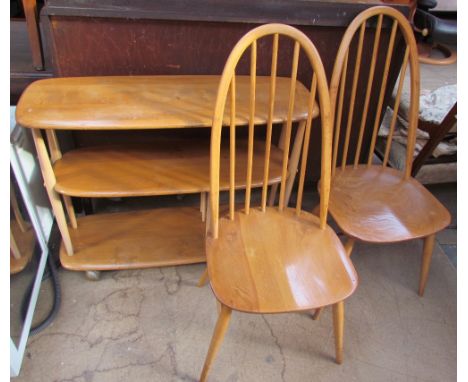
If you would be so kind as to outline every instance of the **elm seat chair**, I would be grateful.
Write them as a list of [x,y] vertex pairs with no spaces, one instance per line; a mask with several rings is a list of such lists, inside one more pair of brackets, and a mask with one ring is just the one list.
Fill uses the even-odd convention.
[[[200,379],[205,382],[210,368],[228,327],[232,310],[257,314],[306,311],[325,305],[333,305],[333,314],[337,363],[342,363],[344,308],[343,300],[352,294],[357,285],[357,277],[354,268],[339,239],[326,222],[331,170],[331,119],[328,88],[324,70],[318,52],[312,43],[303,33],[292,27],[280,24],[268,24],[252,30],[239,41],[229,56],[221,78],[215,107],[211,137],[210,190],[210,211],[206,242],[207,263],[210,285],[219,304],[219,315]],[[245,201],[236,211],[233,175],[236,167],[236,128],[235,124],[236,94],[236,66],[245,51],[250,47],[250,118],[253,122],[255,111],[255,88],[257,49],[257,40],[272,38],[272,59],[269,115],[266,132],[264,158],[252,158],[252,147],[248,150],[247,175],[254,160],[264,161],[264,180],[260,206],[252,206],[250,201],[251,183],[247,178]],[[290,96],[283,152],[280,191],[278,206],[268,206],[267,200],[269,167],[278,49],[285,38],[294,41],[290,87]],[[291,116],[293,108],[298,64],[301,50],[311,67],[313,74],[308,95],[308,110],[299,175],[298,195],[296,208],[288,208],[286,204],[288,155],[291,137]],[[320,218],[301,209],[312,120],[318,107],[315,101],[317,95],[321,118],[322,137]],[[219,191],[220,153],[222,122],[225,106],[230,108],[230,124],[229,129],[231,186],[229,192],[229,212],[224,216],[219,216]],[[254,131],[252,122],[249,126],[249,142],[253,142]]]
[[[331,188],[329,206],[330,213],[340,227],[349,238],[347,245],[350,253],[355,240],[374,243],[391,243],[422,238],[424,243],[419,283],[419,296],[423,295],[428,275],[436,233],[446,227],[450,221],[450,214],[438,200],[411,175],[419,106],[419,74],[418,53],[412,28],[404,16],[395,9],[380,6],[367,9],[359,14],[347,28],[337,54],[330,86],[331,110],[335,118]],[[387,167],[394,128],[404,81],[409,66],[411,101],[409,112],[408,143],[404,170],[400,171]],[[381,165],[373,164],[373,157],[381,116],[384,99],[393,89],[387,88],[389,67],[398,60],[395,48],[403,45],[404,51],[400,75],[396,85],[395,110],[386,144],[384,157]],[[361,67],[361,61],[366,24],[376,25],[372,44],[373,48],[370,66]],[[369,153],[361,164],[364,131],[367,125],[372,128]],[[387,49],[382,76],[375,74],[379,47]],[[352,128],[359,128],[354,157],[348,165],[348,151],[352,145],[350,137]],[[364,105],[355,105],[357,84],[366,91]],[[388,44],[380,43],[383,25],[388,25],[390,34]],[[371,96],[377,99],[375,114],[369,113],[369,101]],[[355,35],[357,39],[357,49],[349,49]],[[346,91],[350,91],[349,104],[343,100]],[[354,70],[348,70],[348,63],[355,59]],[[341,163],[337,159],[340,146],[342,148]],[[343,110],[348,110],[348,119],[343,118]]]

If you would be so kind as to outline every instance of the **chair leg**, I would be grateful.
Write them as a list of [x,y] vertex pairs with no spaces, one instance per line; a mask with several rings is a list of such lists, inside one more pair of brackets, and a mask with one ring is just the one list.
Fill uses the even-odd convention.
[[335,355],[336,363],[341,364],[343,360],[343,343],[344,321],[344,303],[345,302],[341,301],[333,305],[333,321],[334,325],[335,345]]
[[[346,243],[344,247],[346,252],[349,258],[351,255],[352,251],[355,241],[356,240],[352,238],[348,238]],[[318,320],[320,317],[323,308],[317,308],[313,314],[312,317],[313,320]],[[321,205],[317,205],[314,209],[312,213],[316,216],[319,210],[320,206]]]
[[348,237],[348,238],[346,242],[344,247],[347,255],[350,257],[352,253],[353,247],[355,243],[355,239],[353,238]]
[[313,320],[318,320],[320,316],[323,309],[323,307],[321,308],[317,308],[313,314],[312,317]]
[[228,307],[222,304],[221,305],[221,309],[215,329],[212,338],[200,378],[200,382],[206,381],[209,370],[216,355],[222,342],[228,327],[231,315],[232,310]]
[[202,287],[207,284],[208,278],[208,271],[206,267],[202,275],[199,280],[198,285],[198,287]]
[[420,275],[419,286],[419,296],[423,296],[427,280],[430,267],[435,239],[435,234],[427,236],[424,240],[423,252],[422,257],[422,262]]

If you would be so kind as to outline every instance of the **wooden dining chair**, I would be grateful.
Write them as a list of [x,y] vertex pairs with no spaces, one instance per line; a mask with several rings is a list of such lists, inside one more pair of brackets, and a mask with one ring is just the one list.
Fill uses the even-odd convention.
[[[368,9],[357,16],[346,30],[337,54],[330,86],[331,109],[335,119],[332,167],[332,176],[329,207],[330,213],[339,226],[349,238],[347,245],[350,254],[355,240],[373,243],[391,243],[422,238],[424,243],[419,283],[419,296],[423,295],[428,275],[436,233],[446,227],[450,221],[450,214],[442,204],[425,188],[411,176],[419,106],[419,71],[417,47],[411,26],[403,14],[392,8],[379,6]],[[411,96],[408,123],[408,139],[404,171],[388,168],[390,149],[403,86],[408,70]],[[381,120],[384,101],[390,98],[393,88],[388,85],[390,65],[401,65],[400,77],[396,81],[396,97],[382,164],[374,164],[373,156]],[[361,65],[366,36],[371,34],[372,53],[369,65]],[[364,104],[355,104],[357,88],[365,90]],[[379,57],[384,60],[383,71],[377,75],[376,63]],[[371,129],[369,145],[365,144],[365,129]],[[378,102],[373,110],[369,107],[371,97]],[[384,54],[379,56],[379,49],[385,49]],[[368,154],[361,150],[368,147]],[[354,156],[349,155],[354,147]],[[366,35],[366,29],[373,30]]]
[[[210,368],[228,327],[232,310],[258,314],[306,311],[325,305],[333,305],[333,314],[337,363],[342,363],[344,308],[343,300],[352,294],[357,285],[357,275],[339,239],[326,222],[331,171],[331,119],[328,88],[322,62],[314,45],[303,33],[292,27],[279,24],[268,24],[252,30],[239,41],[229,56],[220,81],[215,107],[211,137],[210,192],[210,216],[206,244],[207,262],[210,284],[219,305],[219,315],[200,379],[205,382]],[[251,187],[248,174],[244,203],[236,209],[234,176],[236,169],[236,66],[246,50],[250,48],[250,121],[255,117],[255,96],[257,52],[258,39],[273,39],[269,116],[266,133],[264,158],[254,158],[264,162],[264,179],[260,206],[253,206],[250,199]],[[267,200],[269,166],[275,93],[276,71],[279,47],[284,39],[293,40],[294,44],[290,86],[288,115],[283,149],[282,172],[278,206],[269,206]],[[299,174],[297,203],[295,208],[288,208],[285,203],[288,160],[291,137],[292,116],[298,64],[301,51],[310,64],[313,72],[309,93],[308,112]],[[320,109],[322,136],[320,218],[301,209],[312,118],[319,104]],[[225,107],[230,110],[229,140],[231,185],[229,191],[229,211],[220,217],[220,157],[221,135]],[[249,123],[249,159],[247,163],[247,174],[253,163],[252,150],[254,125]]]

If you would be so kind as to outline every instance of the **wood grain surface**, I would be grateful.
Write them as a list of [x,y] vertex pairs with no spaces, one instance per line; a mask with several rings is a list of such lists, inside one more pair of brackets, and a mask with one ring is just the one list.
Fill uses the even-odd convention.
[[60,251],[61,263],[65,269],[80,271],[101,270],[137,269],[152,267],[205,262],[204,243],[205,228],[200,218],[200,211],[196,208],[184,207],[89,215],[78,219],[78,228],[69,230],[75,251],[73,256],[68,256],[62,243]]
[[404,181],[402,172],[394,169],[377,166],[368,167],[364,164],[357,167],[348,166],[343,170],[337,169],[332,181],[330,197],[330,213],[346,234],[363,241],[389,243],[424,237],[439,231],[446,227],[450,222],[450,214],[442,204],[423,186],[413,178]]
[[[110,145],[84,148],[70,151],[54,164],[54,170],[56,178],[55,190],[62,194],[80,197],[116,197],[162,195],[196,193],[209,191],[209,152],[209,140],[196,139],[163,139],[150,144]],[[237,189],[246,187],[247,142],[240,139],[237,143],[238,157],[234,184]],[[266,143],[258,141],[255,145],[252,184],[256,187],[263,185],[263,161]],[[268,184],[281,181],[281,167],[282,151],[274,146],[271,151],[271,163]],[[229,146],[224,145],[222,154],[221,189],[225,190],[229,188]]]
[[[16,117],[18,123],[25,127],[40,129],[86,130],[112,130],[211,127],[215,100],[220,78],[216,76],[110,76],[106,77],[56,78],[39,81],[31,84],[23,94],[17,106]],[[249,117],[248,110],[249,77],[239,76],[236,96],[238,100],[236,124],[240,126],[248,124]],[[268,112],[268,103],[269,77],[258,77],[257,88],[255,124],[266,123]],[[286,78],[278,78],[278,89],[275,104],[274,123],[286,120],[288,92],[291,82]],[[305,119],[307,114],[307,92],[303,84],[297,83],[297,99],[293,117],[295,121]],[[229,110],[226,110],[226,122],[229,117]]]
[[295,209],[286,209],[282,212],[270,207],[264,212],[256,208],[247,215],[241,212],[236,213],[234,221],[226,217],[220,219],[219,235],[218,239],[207,238],[207,257],[209,274],[213,292],[222,303],[236,310],[259,313],[269,313],[308,310],[336,303],[351,295],[357,285],[357,275],[341,243],[331,228],[321,229],[319,218],[304,211],[297,217]]

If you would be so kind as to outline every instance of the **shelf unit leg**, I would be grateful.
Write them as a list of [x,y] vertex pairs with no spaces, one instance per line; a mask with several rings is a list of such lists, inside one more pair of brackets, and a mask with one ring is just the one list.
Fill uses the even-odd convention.
[[70,222],[71,226],[75,229],[77,228],[77,222],[75,213],[71,197],[67,195],[62,195],[62,196],[65,206]]
[[56,181],[51,162],[50,162],[45,144],[40,129],[31,129],[34,142],[37,150],[38,158],[46,189],[52,208],[55,217],[59,228],[66,251],[68,255],[73,255],[73,248],[63,207],[60,199],[60,195],[56,192],[54,188]]
[[[286,185],[285,206],[288,206],[298,166],[305,131],[306,121],[301,121],[297,130],[292,152],[289,158],[288,169],[288,177]],[[275,202],[279,184],[274,184],[271,186],[270,193],[268,203],[269,206],[273,206]],[[284,149],[284,145],[286,128],[286,122],[284,122],[282,128],[281,134],[279,140],[278,146],[280,149]]]
[[206,221],[206,214],[207,210],[206,205],[206,198],[207,200],[206,192],[202,192],[201,194],[200,192],[200,210],[202,219],[202,223]]
[[[53,163],[62,158],[62,154],[60,148],[56,134],[54,130],[46,130],[46,136],[50,152],[50,157],[53,165]],[[67,195],[62,195],[63,199],[70,222],[73,228],[76,229],[77,227],[77,222],[75,213],[72,202],[71,197]]]

